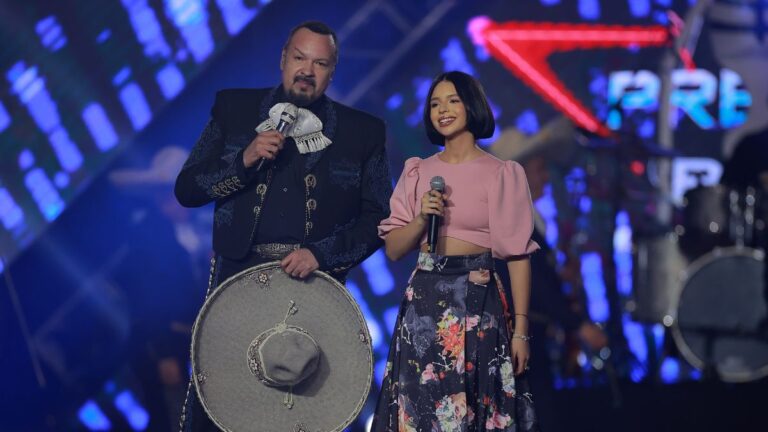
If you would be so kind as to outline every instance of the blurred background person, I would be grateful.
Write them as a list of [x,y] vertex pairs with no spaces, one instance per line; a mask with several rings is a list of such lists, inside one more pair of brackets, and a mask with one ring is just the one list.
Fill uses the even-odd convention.
[[[574,256],[567,256],[563,264],[559,265],[555,250],[548,244],[546,236],[546,222],[534,205],[534,227],[532,238],[542,249],[531,255],[531,276],[530,331],[533,338],[531,348],[532,367],[528,372],[532,389],[536,397],[536,405],[543,431],[566,431],[567,423],[561,421],[556,399],[555,374],[557,367],[553,362],[550,348],[558,328],[577,338],[580,347],[595,355],[609,343],[604,331],[590,320],[583,302],[580,260]],[[562,128],[573,131],[566,120],[562,118],[551,123],[548,128],[536,135],[527,137],[515,128],[505,129],[498,139],[491,144],[490,151],[504,160],[512,160],[521,164],[527,177],[532,199],[534,203],[542,197],[550,180],[548,165],[553,158],[560,160],[567,159],[571,149],[563,148],[563,144],[576,146],[575,142],[562,138],[562,131],[553,136],[552,128]],[[571,291],[571,295],[564,294],[566,289]]]
[[178,146],[165,146],[156,151],[151,160],[141,166],[116,169],[110,172],[108,177],[117,194],[129,208],[121,220],[120,234],[125,241],[120,248],[119,263],[112,273],[111,279],[126,292],[131,318],[131,334],[127,351],[131,370],[139,384],[140,392],[139,397],[145,404],[149,417],[148,430],[169,430],[176,424],[183,405],[189,366],[189,347],[192,325],[196,316],[196,302],[190,300],[202,298],[205,280],[199,271],[199,261],[205,258],[204,246],[206,242],[201,235],[199,224],[195,224],[192,213],[178,204],[173,194],[175,175],[181,168],[189,152]]

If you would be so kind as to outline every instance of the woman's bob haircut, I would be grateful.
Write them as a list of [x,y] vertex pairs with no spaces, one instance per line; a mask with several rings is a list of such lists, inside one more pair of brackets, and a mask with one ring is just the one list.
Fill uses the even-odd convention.
[[432,124],[430,102],[435,88],[440,82],[447,81],[452,83],[455,87],[459,97],[464,105],[467,117],[467,129],[475,139],[482,139],[491,137],[495,129],[495,121],[482,87],[478,81],[472,76],[460,71],[451,71],[439,74],[431,84],[424,107],[423,120],[428,138],[434,145],[445,145],[445,137],[438,132]]

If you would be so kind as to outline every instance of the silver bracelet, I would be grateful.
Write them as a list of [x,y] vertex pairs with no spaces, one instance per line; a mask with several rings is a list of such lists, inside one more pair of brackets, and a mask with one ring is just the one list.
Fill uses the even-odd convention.
[[526,341],[530,341],[528,340],[532,339],[532,336],[528,336],[520,334],[514,334],[513,333],[512,338],[517,338]]

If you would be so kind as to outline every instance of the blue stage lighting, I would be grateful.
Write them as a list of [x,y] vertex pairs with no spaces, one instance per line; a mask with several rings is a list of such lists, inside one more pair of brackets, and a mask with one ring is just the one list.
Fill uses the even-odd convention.
[[111,430],[111,424],[109,420],[105,415],[97,404],[93,400],[89,400],[79,409],[78,416],[83,425],[89,430],[94,431],[106,431]]

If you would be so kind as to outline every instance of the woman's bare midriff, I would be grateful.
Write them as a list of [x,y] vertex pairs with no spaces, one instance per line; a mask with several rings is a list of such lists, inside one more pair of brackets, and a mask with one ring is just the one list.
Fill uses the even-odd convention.
[[[448,256],[453,255],[471,255],[484,253],[490,251],[490,249],[465,241],[450,237],[439,237],[437,244],[436,251],[438,255]],[[421,245],[420,252],[428,252],[428,246],[426,243]]]

